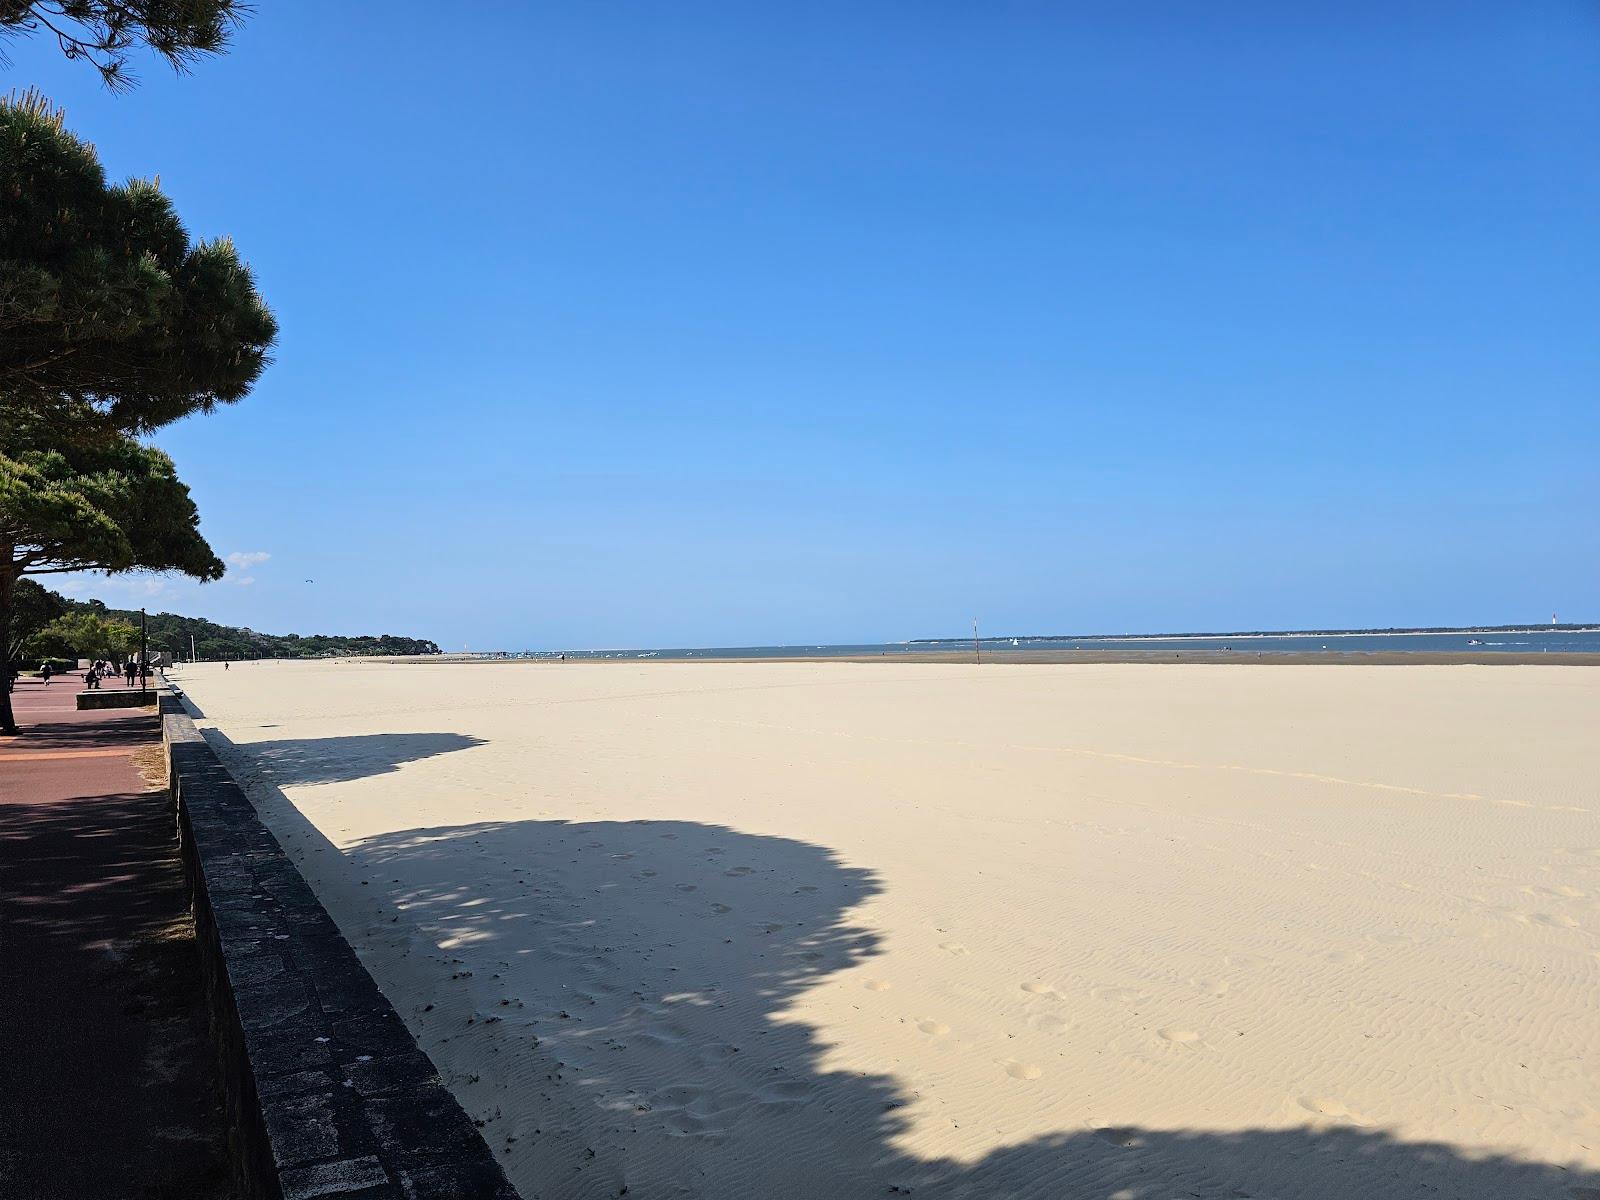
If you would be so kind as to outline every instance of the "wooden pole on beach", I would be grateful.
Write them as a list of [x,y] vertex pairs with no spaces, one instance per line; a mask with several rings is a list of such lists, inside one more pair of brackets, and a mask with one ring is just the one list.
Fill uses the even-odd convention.
[[973,623],[973,636],[975,659],[975,663],[981,663],[981,653],[978,629],[978,619],[974,616]]

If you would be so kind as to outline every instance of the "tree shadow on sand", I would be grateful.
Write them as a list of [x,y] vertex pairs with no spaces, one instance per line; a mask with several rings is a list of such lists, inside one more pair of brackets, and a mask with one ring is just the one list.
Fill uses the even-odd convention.
[[[873,872],[843,864],[826,848],[689,822],[496,822],[416,831],[366,841],[347,851],[352,867],[375,880],[399,880],[392,898],[450,966],[470,947],[476,977],[453,981],[467,1005],[443,1012],[472,1043],[473,1076],[452,1079],[529,1196],[709,1196],[1085,1198],[1132,1200],[1348,1197],[1600,1200],[1600,1175],[1554,1164],[1468,1156],[1448,1145],[1400,1142],[1383,1131],[1343,1125],[1229,1132],[1120,1128],[1071,1131],[994,1151],[974,1162],[922,1158],[896,1148],[918,1096],[904,1078],[830,1069],[819,1030],[784,1015],[797,994],[818,986],[848,986],[852,1003],[893,1003],[864,978],[831,978],[879,954],[879,938],[848,915],[882,888]],[[918,1121],[942,1119],[923,1106]]]
[[[828,1003],[892,1008],[896,994],[861,968],[881,952],[880,937],[854,914],[884,886],[876,875],[815,844],[686,821],[509,821],[411,829],[335,848],[284,799],[278,787],[381,775],[404,763],[480,743],[456,734],[377,735],[236,745],[208,730],[231,764],[263,766],[248,786],[278,830],[328,872],[318,889],[526,1197],[735,1197],[874,1198],[910,1194],[942,1200],[1345,1200],[1600,1200],[1600,1174],[1577,1166],[1470,1154],[1450,1145],[1400,1141],[1383,1130],[1340,1124],[1230,1131],[1081,1127],[973,1156],[924,1157],[906,1148],[907,1135],[942,1120],[937,1093],[920,1094],[914,1062],[888,1076],[840,1067],[821,1031],[794,1016],[793,1001],[816,988],[842,988]],[[1073,1085],[1059,1077],[1017,1084],[1036,1089],[1035,1109]]]
[[285,739],[236,744],[213,728],[202,731],[205,737],[230,763],[241,756],[273,786],[280,787],[347,782],[393,772],[405,764],[485,744],[483,739],[461,734],[441,732],[355,735],[314,739]]

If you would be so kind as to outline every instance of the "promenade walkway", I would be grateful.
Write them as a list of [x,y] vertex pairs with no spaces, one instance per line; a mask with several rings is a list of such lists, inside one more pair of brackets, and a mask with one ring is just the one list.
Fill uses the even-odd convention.
[[212,1198],[230,1195],[224,1132],[206,1027],[198,958],[169,808],[160,783],[160,739],[158,721],[149,710],[76,711],[77,678],[22,681],[12,695],[22,736],[0,739],[0,1195],[10,1200]]

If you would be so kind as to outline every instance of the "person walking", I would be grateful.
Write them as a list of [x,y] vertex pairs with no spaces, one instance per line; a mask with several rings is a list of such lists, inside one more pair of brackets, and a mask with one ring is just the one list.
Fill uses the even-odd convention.
[[52,666],[48,661],[42,664],[40,673],[45,685],[48,686],[54,673]]

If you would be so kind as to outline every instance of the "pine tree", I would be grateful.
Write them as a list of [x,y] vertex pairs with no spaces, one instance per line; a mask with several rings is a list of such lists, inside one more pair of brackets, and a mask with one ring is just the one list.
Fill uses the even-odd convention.
[[0,101],[0,419],[13,421],[41,415],[57,423],[92,414],[121,432],[141,432],[242,397],[264,368],[277,326],[230,241],[192,242],[157,180],[109,185],[94,149],[66,129],[62,112],[31,91]]
[[[139,436],[181,417],[241,399],[264,368],[277,325],[229,241],[193,243],[155,182],[108,185],[94,149],[66,129],[62,114],[33,93],[0,101],[0,646],[8,646],[15,585],[23,576],[84,569],[178,571],[202,580],[219,578],[225,569],[198,530],[198,513],[169,458]],[[16,732],[7,689],[0,689],[0,732]]]
[[186,70],[200,56],[225,51],[230,34],[247,8],[236,0],[52,0],[0,0],[0,35],[34,35],[53,38],[67,58],[85,61],[98,70],[108,87],[121,90],[133,82],[127,68],[129,52],[141,44],[163,57],[175,70]]

